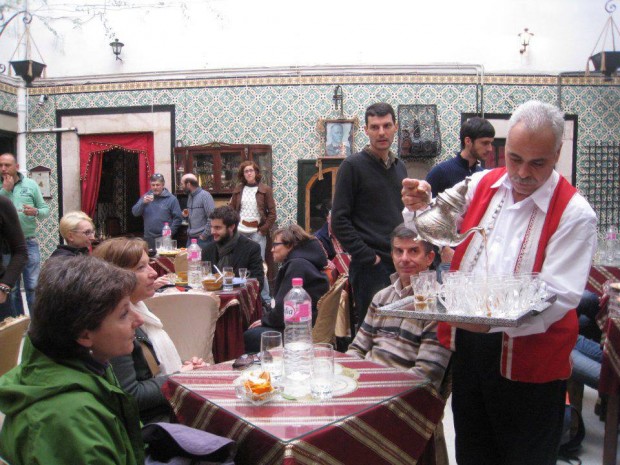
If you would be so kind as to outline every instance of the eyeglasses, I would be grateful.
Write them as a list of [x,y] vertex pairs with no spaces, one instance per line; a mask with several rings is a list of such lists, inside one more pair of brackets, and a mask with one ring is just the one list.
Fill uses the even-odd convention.
[[84,234],[86,236],[96,235],[94,230],[87,230],[83,231],[77,230],[73,230],[73,232]]
[[283,242],[273,242],[272,245],[272,247],[275,247],[281,245],[285,245],[285,243]]
[[243,173],[244,172],[245,173],[249,173],[254,172],[256,171],[252,168],[250,169],[244,169]]
[[150,181],[162,181],[164,180],[164,176],[163,175],[159,173],[155,173],[150,177]]

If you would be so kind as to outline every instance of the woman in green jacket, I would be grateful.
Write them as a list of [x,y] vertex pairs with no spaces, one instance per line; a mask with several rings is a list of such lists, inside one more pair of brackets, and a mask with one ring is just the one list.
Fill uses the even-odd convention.
[[136,284],[136,276],[94,257],[81,256],[68,258],[52,258],[47,261],[40,274],[33,317],[24,345],[21,365],[0,378],[0,409],[6,416],[0,436],[0,456],[12,465],[29,464],[144,464],[144,448],[141,437],[138,410],[135,401],[120,388],[108,362],[113,357],[128,354],[132,351],[136,328],[142,324],[142,318],[130,308],[129,297]]

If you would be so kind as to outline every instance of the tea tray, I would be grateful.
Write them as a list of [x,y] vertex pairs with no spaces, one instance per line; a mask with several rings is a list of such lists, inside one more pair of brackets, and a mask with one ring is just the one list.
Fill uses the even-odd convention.
[[376,310],[377,315],[382,316],[427,320],[431,320],[460,323],[479,324],[500,327],[518,327],[526,317],[540,314],[554,303],[558,297],[554,294],[549,294],[546,299],[542,300],[530,308],[523,311],[519,314],[509,317],[477,316],[466,314],[452,313],[448,313],[441,302],[437,299],[437,308],[435,312],[425,311],[419,311],[414,309],[414,297],[410,296],[381,307]]

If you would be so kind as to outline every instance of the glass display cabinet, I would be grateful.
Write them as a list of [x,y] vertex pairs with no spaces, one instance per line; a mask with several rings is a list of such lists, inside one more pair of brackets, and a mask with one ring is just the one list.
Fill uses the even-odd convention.
[[237,175],[240,164],[245,160],[254,160],[260,167],[263,182],[270,186],[272,185],[272,150],[270,145],[252,144],[226,144],[214,142],[209,144],[175,148],[174,152],[176,176],[176,192],[182,195],[182,187],[179,181],[183,175],[191,172],[197,176],[200,186],[215,196],[230,195],[237,184]]

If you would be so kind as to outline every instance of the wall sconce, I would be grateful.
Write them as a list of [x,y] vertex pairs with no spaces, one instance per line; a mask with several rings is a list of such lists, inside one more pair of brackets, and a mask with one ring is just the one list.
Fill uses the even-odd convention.
[[114,41],[109,44],[112,48],[114,55],[116,56],[116,60],[118,60],[123,61],[120,58],[121,51],[123,46],[124,46],[124,43],[120,42],[116,37]]
[[337,85],[334,91],[333,97],[334,107],[336,111],[340,110],[340,114],[343,115],[343,102],[344,96],[342,88],[340,85]]
[[37,104],[39,106],[43,106],[48,99],[48,97],[46,94],[42,94],[39,98]]
[[525,53],[528,46],[529,46],[531,37],[535,35],[534,34],[529,32],[529,28],[524,28],[523,32],[519,33],[518,36],[519,36],[521,41],[521,45],[520,54],[524,54]]

